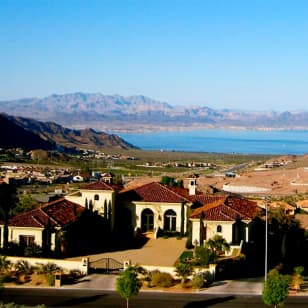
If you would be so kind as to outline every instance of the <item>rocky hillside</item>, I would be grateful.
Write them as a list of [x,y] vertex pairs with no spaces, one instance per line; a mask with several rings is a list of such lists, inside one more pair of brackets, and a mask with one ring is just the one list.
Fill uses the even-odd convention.
[[42,121],[55,122],[70,128],[84,128],[91,127],[101,131],[115,131],[172,129],[180,127],[185,128],[198,127],[223,128],[279,129],[308,129],[308,112],[276,112],[272,111],[262,112],[251,112],[227,109],[221,110],[216,110],[202,106],[181,106],[175,107],[165,102],[161,102],[142,96],[135,96],[125,97],[118,95],[112,95],[78,93],[59,95],[53,95],[43,98],[31,98],[9,101],[0,101],[0,112],[4,112],[16,116],[21,116],[33,118]]
[[11,147],[20,147],[30,149],[36,148],[49,149],[63,149],[67,148],[86,149],[127,149],[134,148],[134,146],[126,142],[118,136],[96,131],[92,129],[87,129],[77,130],[66,128],[51,122],[42,122],[27,118],[10,116],[5,114],[1,114],[1,120],[0,124],[3,131],[8,132],[5,134],[1,134],[0,147],[10,148]]

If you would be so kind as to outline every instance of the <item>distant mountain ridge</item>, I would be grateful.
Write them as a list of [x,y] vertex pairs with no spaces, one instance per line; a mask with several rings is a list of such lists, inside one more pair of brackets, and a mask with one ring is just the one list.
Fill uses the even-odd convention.
[[49,122],[44,122],[22,117],[16,117],[5,114],[0,114],[0,130],[5,133],[0,134],[0,147],[5,148],[15,148],[19,147],[28,150],[33,149],[56,150],[66,151],[70,149],[113,149],[131,149],[135,147],[116,135],[102,132],[97,132],[92,129],[87,129],[77,130],[63,127],[55,123]]
[[42,121],[55,122],[66,127],[75,128],[86,128],[90,127],[102,131],[130,131],[172,129],[179,128],[222,128],[255,129],[308,129],[308,112],[293,112],[289,111],[281,112],[270,111],[264,112],[253,112],[227,109],[217,110],[204,106],[173,106],[165,102],[162,102],[140,95],[125,97],[118,95],[89,94],[79,92],[77,93],[58,95],[53,95],[43,98],[29,98],[7,101],[0,101],[0,112],[4,112],[11,115],[27,117]]

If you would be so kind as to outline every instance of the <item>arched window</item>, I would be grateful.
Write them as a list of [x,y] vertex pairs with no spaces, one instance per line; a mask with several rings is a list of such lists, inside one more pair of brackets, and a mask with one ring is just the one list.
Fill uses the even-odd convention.
[[219,225],[217,227],[217,233],[221,233],[222,231],[222,227],[223,226]]
[[144,209],[141,215],[141,226],[142,232],[146,232],[153,231],[154,227],[154,214],[152,210],[147,208],[148,209]]
[[97,201],[99,200],[99,195],[97,194],[94,195],[94,200]]
[[164,213],[164,230],[169,231],[176,231],[176,212],[170,209]]

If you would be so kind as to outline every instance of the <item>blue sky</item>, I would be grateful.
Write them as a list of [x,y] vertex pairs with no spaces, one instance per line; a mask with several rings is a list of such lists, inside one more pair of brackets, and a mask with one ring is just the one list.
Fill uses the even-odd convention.
[[223,0],[162,0],[85,0],[81,1],[75,0],[0,0],[0,100],[28,97],[43,97],[54,93],[61,94],[81,91],[90,93],[117,94],[125,96],[140,94],[176,105],[204,105],[214,108],[230,108],[250,110],[308,110],[308,1],[292,0]]

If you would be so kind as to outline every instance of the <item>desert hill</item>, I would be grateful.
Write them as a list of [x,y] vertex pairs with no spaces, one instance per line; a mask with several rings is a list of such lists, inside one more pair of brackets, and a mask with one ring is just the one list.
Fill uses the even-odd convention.
[[76,130],[63,127],[55,123],[49,122],[42,122],[27,118],[10,116],[5,114],[0,114],[0,127],[5,134],[1,134],[0,145],[1,147],[6,148],[19,147],[27,149],[39,148],[48,150],[53,149],[66,149],[70,148],[83,149],[101,149],[108,148],[117,149],[128,149],[135,148],[134,146],[126,142],[118,136],[102,132],[98,132],[92,129],[88,129]]

